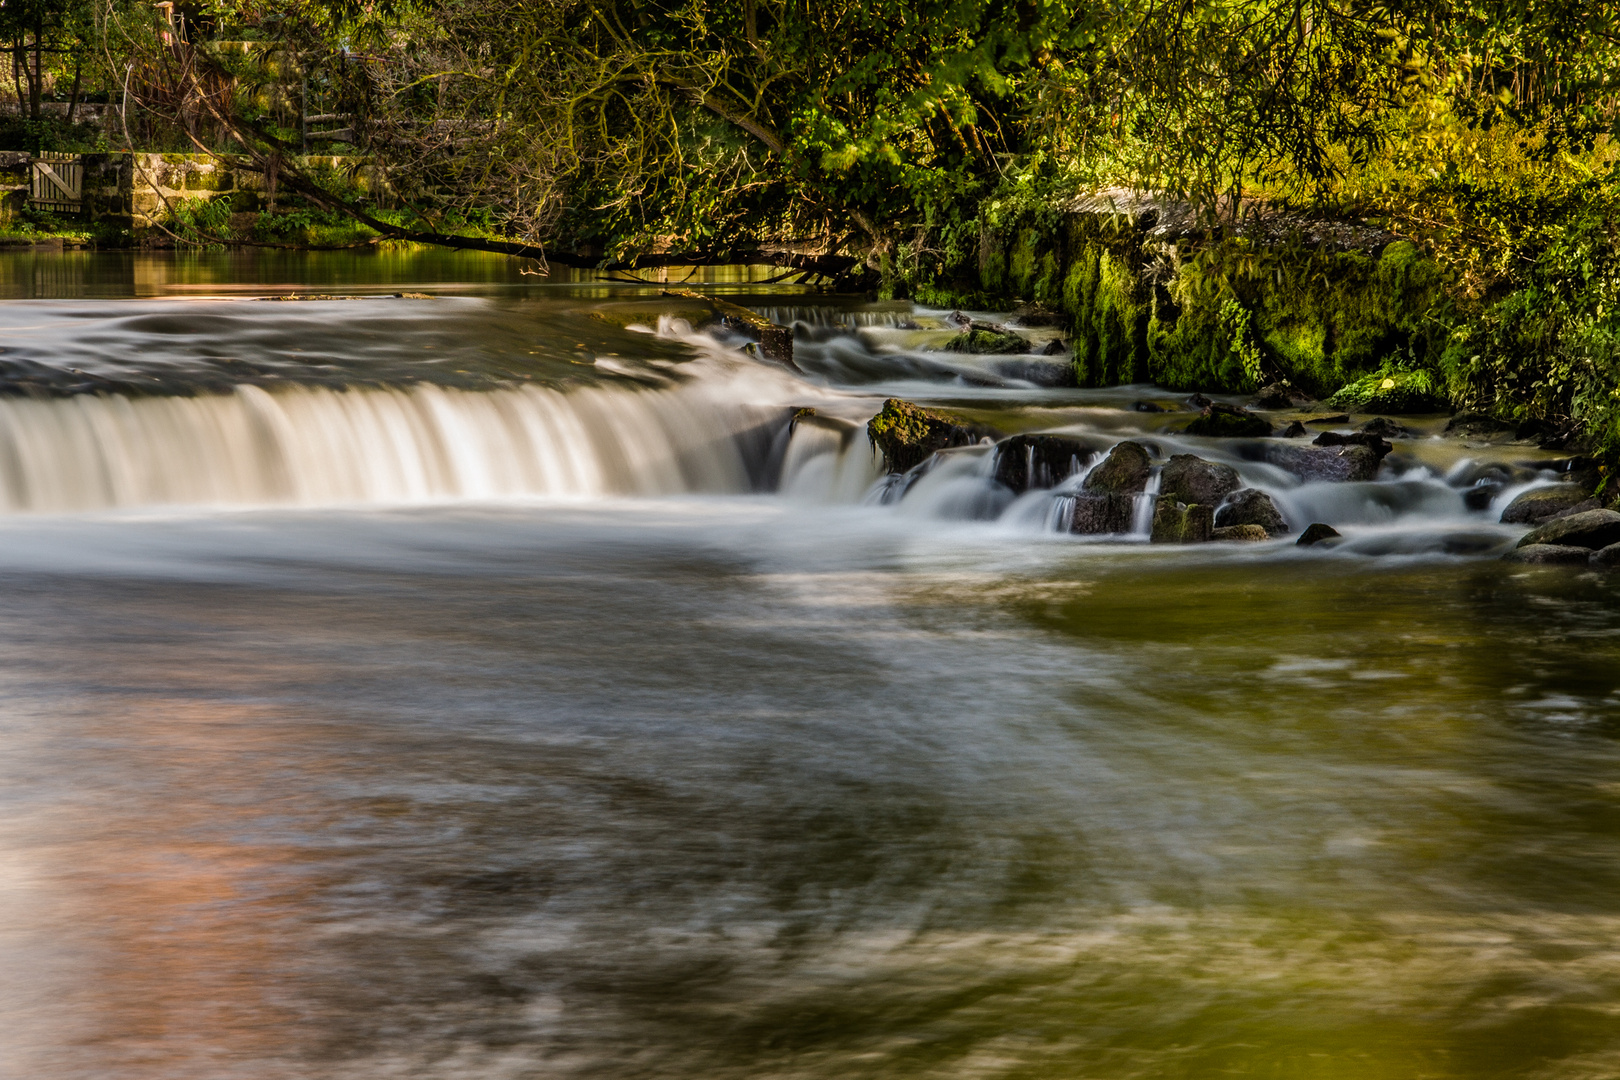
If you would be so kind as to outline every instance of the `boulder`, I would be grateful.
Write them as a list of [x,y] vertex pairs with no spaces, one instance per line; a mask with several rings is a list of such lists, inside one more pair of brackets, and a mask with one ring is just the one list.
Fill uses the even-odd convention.
[[1308,433],[1301,421],[1296,420],[1291,422],[1283,432],[1281,437],[1288,438],[1295,438],[1302,437]]
[[1259,526],[1272,536],[1283,535],[1291,531],[1269,495],[1256,489],[1246,488],[1234,493],[1215,510],[1214,524],[1219,527]]
[[1590,563],[1593,567],[1605,569],[1612,569],[1620,566],[1620,542],[1597,550],[1590,553]]
[[1620,513],[1608,510],[1594,509],[1549,520],[1527,533],[1518,543],[1520,548],[1536,545],[1557,545],[1599,549],[1620,542]]
[[1185,402],[1189,407],[1201,410],[1211,405],[1213,401],[1201,393],[1194,392]]
[[1128,533],[1132,530],[1134,515],[1134,499],[1133,495],[1104,492],[1082,492],[1074,497],[1074,508],[1071,526],[1072,533],[1087,535]]
[[1160,473],[1160,490],[1162,494],[1176,497],[1179,501],[1216,507],[1229,494],[1242,486],[1235,470],[1231,466],[1210,462],[1191,454],[1173,455]]
[[974,445],[986,437],[994,437],[995,432],[986,426],[969,423],[900,399],[891,398],[886,401],[882,410],[868,422],[868,432],[872,442],[883,454],[886,470],[891,473],[904,473],[926,460],[933,454],[945,448]]
[[973,323],[956,337],[950,340],[945,346],[946,351],[969,354],[996,355],[1024,354],[1030,352],[1030,344],[1025,338],[1001,326]]
[[1541,565],[1587,565],[1594,554],[1589,548],[1579,546],[1543,543],[1518,547],[1503,557],[1503,561],[1515,563]]
[[1500,518],[1500,522],[1512,524],[1539,524],[1587,500],[1590,495],[1584,487],[1572,484],[1559,484],[1527,490],[1516,497],[1504,510]]
[[1327,540],[1339,537],[1341,535],[1338,531],[1323,523],[1314,523],[1307,527],[1296,542],[1296,546],[1306,547],[1315,545]]
[[1065,479],[1093,457],[1093,452],[1078,440],[1054,435],[1018,435],[1000,443],[997,448],[995,479],[1018,494],[1034,489],[1050,488]]
[[1480,511],[1487,510],[1496,497],[1502,490],[1504,485],[1499,481],[1487,479],[1480,481],[1463,492],[1463,501],[1469,510]]
[[1312,445],[1322,447],[1345,446],[1364,446],[1374,451],[1380,460],[1392,452],[1393,446],[1380,435],[1368,432],[1358,432],[1346,434],[1326,430],[1317,436]]
[[1369,447],[1356,445],[1332,447],[1306,447],[1283,445],[1267,445],[1266,460],[1294,474],[1305,481],[1324,481],[1339,482],[1372,480],[1377,476],[1381,455]]
[[1256,394],[1252,404],[1258,408],[1273,410],[1306,405],[1313,401],[1310,397],[1286,383],[1276,382],[1261,388]]
[[1187,434],[1196,436],[1254,438],[1270,436],[1272,430],[1270,422],[1264,418],[1243,408],[1218,402],[1210,402],[1185,430]]
[[1085,491],[1120,494],[1141,493],[1145,488],[1151,472],[1149,453],[1141,444],[1129,440],[1114,445],[1107,458],[1088,474],[1082,486]]
[[1215,541],[1238,542],[1262,542],[1270,539],[1270,535],[1265,528],[1258,525],[1236,525],[1213,528],[1211,538]]
[[1210,541],[1213,531],[1213,509],[1210,505],[1182,503],[1170,495],[1161,495],[1156,502],[1150,538],[1152,543],[1196,543]]
[[1058,356],[1066,353],[1069,350],[1062,340],[1054,338],[1048,341],[1046,345],[1039,351],[1039,355],[1046,356]]

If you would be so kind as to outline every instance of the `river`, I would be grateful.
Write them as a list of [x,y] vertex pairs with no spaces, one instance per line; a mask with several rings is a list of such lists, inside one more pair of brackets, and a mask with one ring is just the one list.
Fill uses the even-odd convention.
[[[1173,434],[1185,414],[1136,412],[1136,400],[1179,401],[1156,389],[1062,390],[1031,366],[930,352],[929,312],[788,293],[753,299],[800,325],[797,374],[692,331],[653,289],[537,279],[501,259],[442,255],[11,255],[0,261],[0,744],[0,1076],[78,1080],[943,1077],[1598,1078],[1620,1071],[1620,581],[1497,561],[1519,529],[1465,503],[1458,470],[1537,452],[1434,437],[1443,417],[1396,444],[1404,472],[1372,484],[1298,486],[1260,463],[1229,459],[1292,518],[1329,521],[1346,534],[1332,549],[1269,544],[1170,547],[1053,532],[1061,491],[1011,497],[986,479],[987,448],[968,448],[886,505],[861,424],[889,394],[971,410],[1007,431],[1062,430],[1104,444],[1129,435],[1219,458],[1222,446]],[[367,296],[290,304],[252,299],[297,289]]]

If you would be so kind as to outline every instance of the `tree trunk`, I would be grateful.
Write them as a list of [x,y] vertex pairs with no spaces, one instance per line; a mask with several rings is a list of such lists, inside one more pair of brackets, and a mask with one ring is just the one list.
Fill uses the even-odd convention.
[[74,74],[69,104],[66,116],[67,123],[71,125],[74,121],[76,109],[79,99],[81,87],[82,67],[82,57],[75,53],[74,62]]
[[33,77],[30,89],[30,118],[37,121],[41,118],[42,78],[42,42],[43,32],[42,17],[36,17],[34,38],[34,58]]

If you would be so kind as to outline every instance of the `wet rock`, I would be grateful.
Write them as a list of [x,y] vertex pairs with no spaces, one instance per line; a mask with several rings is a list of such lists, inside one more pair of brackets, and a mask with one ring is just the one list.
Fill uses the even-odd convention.
[[1277,382],[1264,387],[1259,390],[1252,402],[1254,407],[1274,410],[1309,404],[1312,399],[1286,383]]
[[1305,481],[1347,482],[1373,480],[1377,474],[1382,455],[1368,447],[1356,445],[1332,447],[1273,446],[1266,446],[1266,460],[1294,474]]
[[1002,379],[1013,379],[1044,387],[1061,388],[1075,387],[1079,384],[1073,363],[1029,358],[1001,360],[993,364],[993,372]]
[[1210,462],[1191,454],[1173,455],[1160,473],[1160,492],[1186,503],[1207,505],[1212,508],[1220,504],[1226,496],[1242,487],[1236,470],[1227,465]]
[[1266,529],[1258,525],[1239,525],[1216,527],[1212,530],[1211,539],[1215,541],[1240,542],[1262,542],[1270,539],[1270,535]]
[[1462,437],[1484,437],[1513,431],[1515,426],[1484,414],[1468,412],[1455,414],[1448,422],[1444,430],[1444,434]]
[[1269,495],[1256,489],[1246,488],[1235,492],[1216,508],[1213,524],[1219,527],[1259,526],[1272,536],[1283,535],[1291,531]]
[[1304,421],[1304,423],[1315,425],[1348,423],[1350,418],[1347,414],[1337,414],[1335,415],[1311,418]]
[[1314,523],[1307,527],[1296,542],[1296,546],[1306,547],[1313,546],[1327,540],[1336,538],[1341,535],[1338,531],[1323,523]]
[[1318,434],[1312,445],[1321,447],[1344,446],[1365,446],[1376,453],[1380,461],[1393,450],[1393,445],[1377,434],[1366,432],[1357,432],[1349,434],[1328,431]]
[[1134,497],[1128,494],[1118,494],[1107,492],[1083,492],[1074,497],[1074,505],[1071,532],[1084,535],[1115,534],[1129,533],[1132,529],[1134,514]]
[[1213,531],[1213,506],[1202,504],[1186,504],[1169,495],[1161,495],[1156,501],[1150,540],[1154,543],[1198,543],[1210,541]]
[[1504,556],[1503,561],[1515,563],[1539,565],[1587,565],[1594,554],[1589,548],[1579,546],[1541,543],[1519,547]]
[[977,444],[981,438],[996,436],[994,430],[983,425],[968,423],[945,414],[922,408],[905,400],[891,398],[886,401],[881,412],[868,422],[868,432],[872,442],[883,454],[886,470],[892,473],[907,472],[940,450]]
[[1142,413],[1163,413],[1169,411],[1162,406],[1152,402],[1144,401],[1136,401],[1132,407],[1134,411]]
[[1003,327],[975,323],[945,345],[945,351],[979,355],[1011,355],[1028,353],[1030,348],[1029,342],[1021,336]]
[[1480,511],[1487,510],[1498,494],[1502,491],[1504,486],[1500,481],[1482,480],[1474,486],[1464,491],[1463,498],[1465,505],[1469,510]]
[[1140,443],[1125,441],[1114,445],[1107,458],[1088,474],[1082,486],[1085,491],[1127,495],[1141,492],[1145,489],[1151,470],[1149,453]]
[[1187,434],[1196,436],[1253,438],[1270,436],[1272,428],[1267,419],[1240,407],[1212,401],[1185,429]]
[[1062,313],[1040,304],[1031,304],[1020,308],[1013,313],[1012,319],[1020,326],[1028,328],[1047,328],[1061,325],[1066,318]]
[[1213,404],[1212,399],[1200,393],[1195,393],[1186,399],[1186,405],[1192,408],[1201,410]]
[[1613,569],[1620,566],[1620,542],[1597,550],[1590,553],[1589,562],[1594,568]]
[[1549,520],[1524,535],[1517,546],[1548,545],[1576,546],[1591,549],[1598,549],[1620,542],[1620,513],[1608,510],[1593,509]]
[[1291,422],[1283,432],[1281,437],[1290,438],[1297,438],[1305,436],[1308,432],[1304,426],[1300,421],[1296,420]]
[[1504,523],[1536,525],[1548,520],[1588,499],[1589,495],[1585,488],[1572,484],[1559,484],[1529,490],[1519,494],[1504,510],[1499,521]]
[[1039,352],[1040,355],[1047,356],[1057,356],[1065,354],[1068,350],[1064,343],[1059,339],[1051,339]]
[[1387,438],[1401,438],[1408,437],[1413,433],[1407,427],[1387,417],[1374,417],[1361,425],[1361,431],[1381,436]]
[[1019,495],[1029,490],[1051,488],[1069,476],[1092,458],[1093,452],[1078,440],[1052,435],[1019,435],[998,444],[995,479]]

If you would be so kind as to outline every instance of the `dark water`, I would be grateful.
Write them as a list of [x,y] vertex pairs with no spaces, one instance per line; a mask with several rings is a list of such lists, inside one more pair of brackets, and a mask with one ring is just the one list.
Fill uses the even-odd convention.
[[[404,497],[366,472],[337,498],[277,494],[209,427],[213,397],[164,414],[105,393],[19,402],[36,412],[6,414],[12,444],[107,463],[142,439],[164,443],[169,468],[242,485],[213,503],[163,500],[142,486],[86,488],[72,511],[13,508],[0,522],[0,1076],[57,1078],[728,1077],[1608,1077],[1620,1072],[1620,586],[1598,575],[1524,569],[1389,537],[1513,534],[1444,501],[1440,481],[1278,494],[1338,519],[1353,543],[1337,551],[1093,543],[945,511],[948,476],[893,507],[868,505],[807,464],[787,495],[756,491],[704,433],[731,422],[738,455],[772,455],[747,424],[804,400],[831,414],[871,412],[871,387],[757,371],[680,336],[619,338],[620,359],[575,385],[547,367],[529,423],[596,423],[646,441],[650,456],[600,460],[597,488],[558,488],[543,470],[500,491],[461,485]],[[412,315],[395,356],[336,345],[352,365],[409,365],[415,344],[462,340],[496,364],[522,334],[561,349],[578,296],[469,297],[495,333],[474,340],[466,312]],[[933,392],[999,412],[1009,424],[1132,431],[1127,396],[945,382]],[[293,371],[301,389],[270,392],[288,444],[356,431],[365,398]],[[409,429],[466,465],[484,398],[431,397],[444,425]],[[1524,457],[1523,449],[1406,445],[1411,455]],[[259,304],[219,325],[231,348],[261,330]],[[922,396],[925,354],[897,354],[895,382]],[[103,361],[145,371],[137,331]],[[685,472],[658,473],[656,448],[685,457]],[[406,443],[353,449],[382,462]]]

